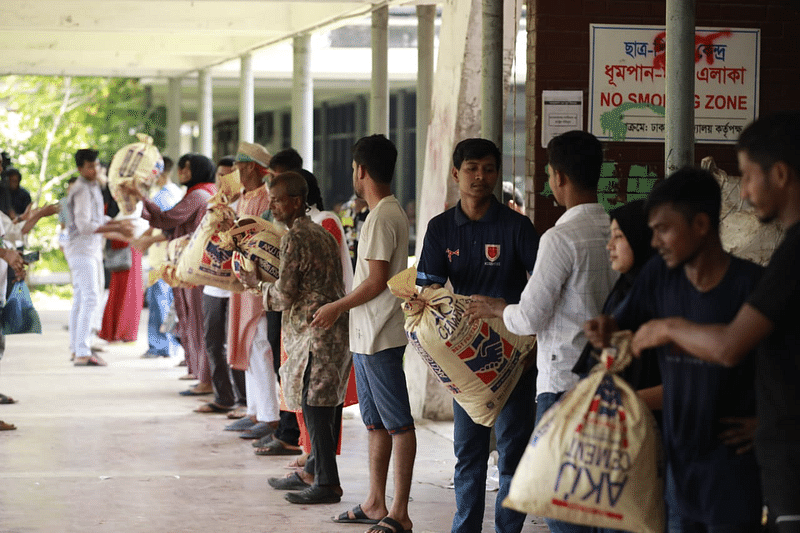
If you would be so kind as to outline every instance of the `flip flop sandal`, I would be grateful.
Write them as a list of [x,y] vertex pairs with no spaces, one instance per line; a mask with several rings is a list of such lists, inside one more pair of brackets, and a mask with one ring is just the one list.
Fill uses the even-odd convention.
[[212,402],[210,402],[192,411],[198,413],[208,413],[223,414],[228,412],[234,408],[232,407],[223,407],[216,404]]
[[15,425],[6,423],[4,421],[0,421],[0,431],[12,430],[16,430],[17,429]]
[[208,395],[212,394],[213,391],[201,392],[195,392],[194,389],[188,389],[183,391],[179,392],[179,395],[186,396],[195,396]]
[[229,425],[225,426],[224,431],[243,431],[249,429],[255,425],[256,423],[252,421],[249,417],[243,417]]
[[0,394],[0,404],[13,404],[17,402],[12,398],[6,395],[2,394]]
[[302,479],[297,473],[294,473],[289,476],[281,478],[269,478],[268,483],[271,487],[277,490],[291,491],[294,490],[303,490],[308,488],[311,486]]
[[243,439],[259,439],[268,435],[271,435],[276,429],[272,423],[264,422],[258,422],[258,423],[242,432],[239,437]]
[[412,533],[412,530],[405,530],[401,524],[395,520],[387,516],[380,520],[378,524],[371,527],[368,531],[377,531],[383,533]]
[[238,407],[227,414],[227,418],[232,419],[239,419],[244,418],[247,414],[247,407]]
[[[355,523],[362,524],[377,524],[381,521],[378,519],[370,519],[363,511],[360,504],[359,504],[350,511],[346,511],[342,513],[337,517],[332,517],[332,521],[336,523],[344,523],[351,524]],[[350,518],[348,513],[352,512],[354,518]]]
[[92,355],[84,360],[80,360],[83,358],[76,358],[75,363],[74,361],[74,366],[107,366],[107,363],[103,359],[96,355]]
[[302,451],[300,448],[295,449],[286,447],[281,442],[274,440],[262,448],[257,448],[254,452],[256,455],[267,456],[301,455]]

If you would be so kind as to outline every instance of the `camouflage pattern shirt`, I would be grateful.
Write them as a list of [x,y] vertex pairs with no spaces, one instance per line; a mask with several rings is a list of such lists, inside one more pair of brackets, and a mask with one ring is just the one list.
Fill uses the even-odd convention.
[[291,410],[302,410],[303,378],[310,359],[310,370],[306,402],[312,406],[336,406],[344,401],[352,360],[349,348],[348,314],[344,312],[329,330],[308,327],[316,310],[323,305],[345,296],[339,247],[330,233],[307,217],[296,219],[281,241],[281,262],[279,279],[275,283],[264,285],[264,308],[282,312],[282,337],[288,360],[279,368],[286,406]]

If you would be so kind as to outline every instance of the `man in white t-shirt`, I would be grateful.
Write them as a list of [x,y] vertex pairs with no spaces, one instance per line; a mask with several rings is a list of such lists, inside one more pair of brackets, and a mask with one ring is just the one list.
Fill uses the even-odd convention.
[[[391,193],[391,182],[398,152],[392,142],[382,135],[373,135],[359,140],[353,147],[353,181],[356,195],[367,201],[370,211],[361,229],[352,293],[342,298],[319,308],[310,326],[328,329],[343,312],[350,311],[350,347],[353,357],[361,415],[369,433],[370,491],[362,504],[334,518],[337,523],[368,523],[380,525],[381,529],[371,528],[367,531],[410,531],[413,526],[408,514],[408,501],[416,447],[416,438],[402,363],[407,340],[403,327],[404,319],[399,300],[388,291],[387,280],[407,267],[408,247],[408,219],[401,205]],[[390,457],[394,458],[394,498],[390,509],[386,506],[385,489]]]

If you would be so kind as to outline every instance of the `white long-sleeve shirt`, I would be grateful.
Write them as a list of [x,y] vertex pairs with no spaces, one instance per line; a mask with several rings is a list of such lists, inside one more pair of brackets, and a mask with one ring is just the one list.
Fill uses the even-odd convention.
[[511,332],[521,335],[537,334],[538,347],[537,364],[538,369],[537,394],[547,392],[555,393],[566,391],[578,380],[571,370],[587,341],[583,331],[583,323],[601,313],[603,304],[618,276],[611,268],[606,246],[610,235],[610,220],[603,207],[596,203],[577,205],[568,210],[559,218],[554,227],[544,233],[540,239],[539,250],[533,272],[521,296],[520,303],[506,306],[503,315],[504,323]]
[[68,196],[67,207],[70,217],[70,224],[68,230],[68,240],[65,248],[68,256],[87,256],[102,259],[103,236],[94,232],[106,222],[103,199],[99,184],[95,181],[89,181],[80,176],[73,186]]

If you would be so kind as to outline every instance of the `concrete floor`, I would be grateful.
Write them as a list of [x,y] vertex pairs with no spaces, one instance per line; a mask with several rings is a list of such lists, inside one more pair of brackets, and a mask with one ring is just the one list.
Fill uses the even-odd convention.
[[[332,516],[361,502],[367,491],[366,434],[355,407],[346,409],[343,430],[343,452],[338,462],[345,496],[337,505],[299,506],[285,502],[282,493],[268,487],[266,478],[285,474],[288,458],[256,457],[249,442],[238,438],[238,434],[221,430],[229,422],[224,415],[193,414],[192,410],[210,397],[181,397],[177,393],[192,383],[177,380],[186,370],[175,367],[177,360],[145,360],[138,358],[146,349],[147,311],[143,311],[138,342],[109,345],[103,355],[110,365],[103,368],[75,367],[69,362],[67,324],[68,302],[56,300],[38,303],[44,334],[7,336],[6,354],[0,365],[0,391],[19,400],[15,405],[0,405],[0,420],[16,424],[19,429],[0,433],[0,532],[288,532],[315,531],[355,533],[366,530],[366,526],[333,524]],[[447,486],[453,474],[452,423],[418,422],[418,447],[410,511],[416,533],[449,531],[455,496]],[[541,519],[527,518],[524,533],[542,533],[548,530]],[[494,492],[488,492],[485,531],[492,531]]]

